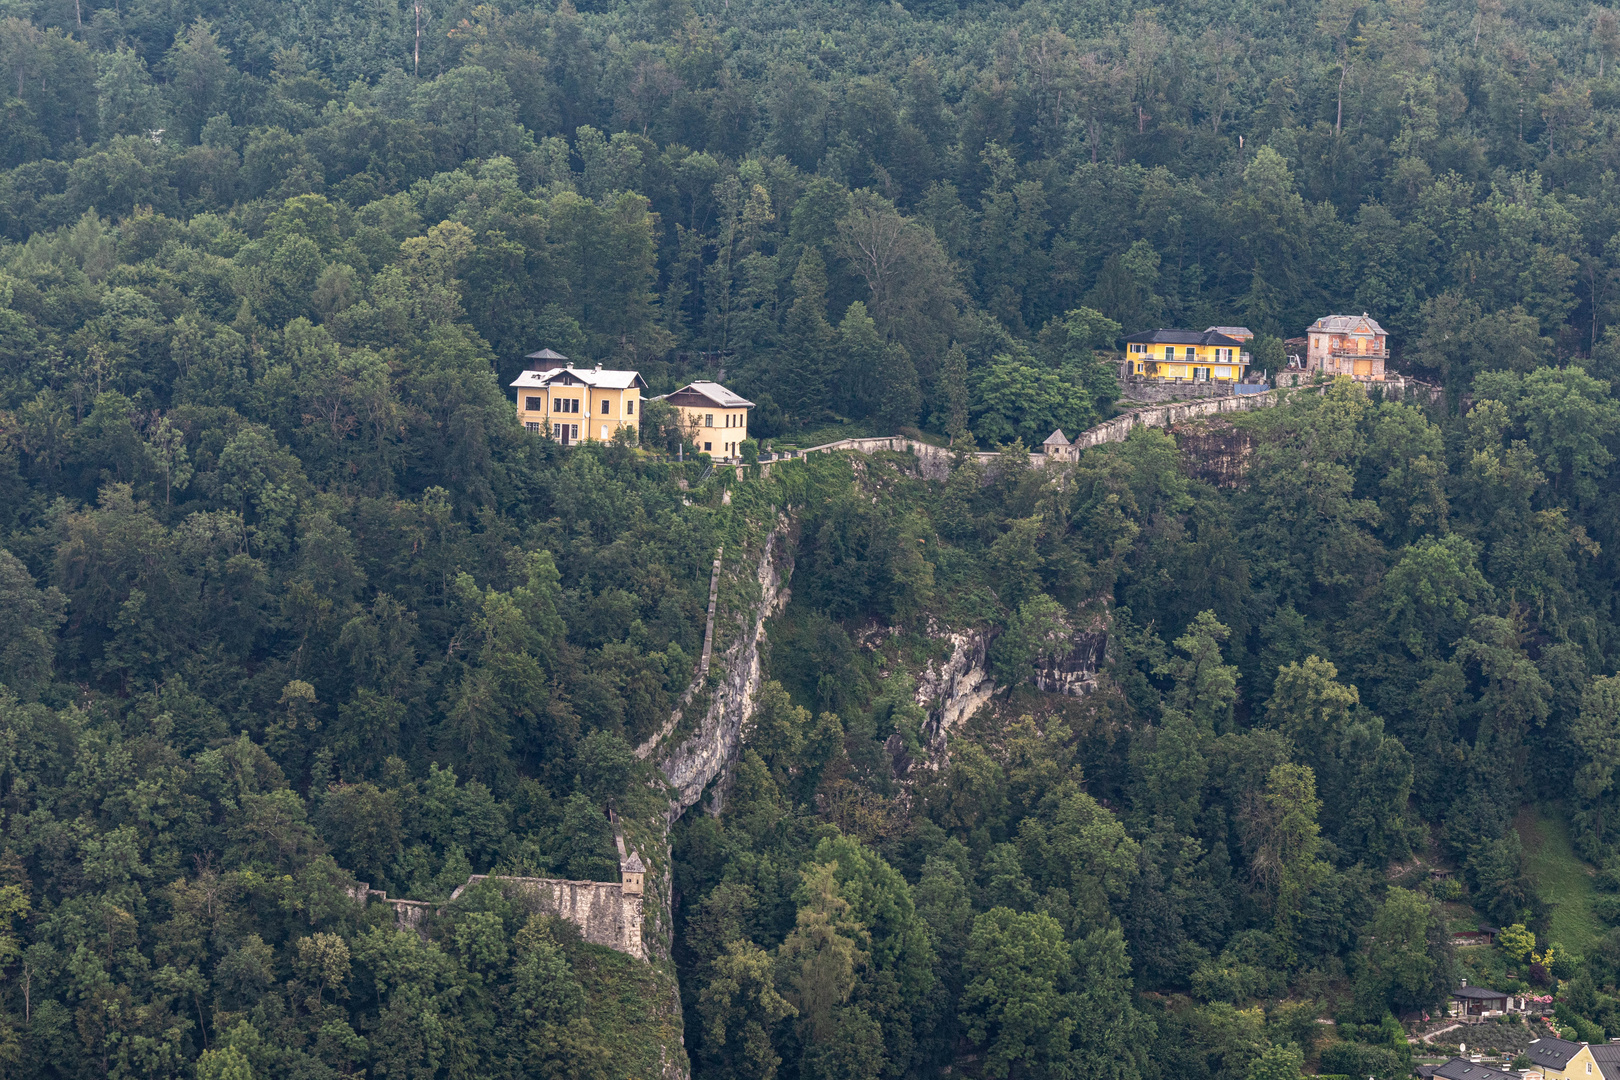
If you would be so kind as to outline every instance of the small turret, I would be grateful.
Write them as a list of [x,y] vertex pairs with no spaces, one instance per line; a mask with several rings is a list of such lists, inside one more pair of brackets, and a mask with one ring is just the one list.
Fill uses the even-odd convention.
[[626,858],[621,859],[620,869],[622,886],[622,893],[629,895],[642,895],[645,870],[644,866],[637,853],[631,851]]

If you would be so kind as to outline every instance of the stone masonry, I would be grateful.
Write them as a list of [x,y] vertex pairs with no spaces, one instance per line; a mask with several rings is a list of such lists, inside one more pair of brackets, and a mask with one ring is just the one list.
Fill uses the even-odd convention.
[[[643,895],[645,867],[636,853],[626,851],[621,834],[619,838],[621,882],[607,882],[476,874],[452,892],[448,901],[453,902],[470,886],[486,880],[496,882],[508,898],[526,901],[536,910],[573,922],[585,941],[615,949],[640,959],[648,959],[643,937]],[[426,901],[394,899],[362,882],[349,893],[363,907],[373,900],[393,908],[398,929],[413,930],[426,939],[426,917],[433,904]]]

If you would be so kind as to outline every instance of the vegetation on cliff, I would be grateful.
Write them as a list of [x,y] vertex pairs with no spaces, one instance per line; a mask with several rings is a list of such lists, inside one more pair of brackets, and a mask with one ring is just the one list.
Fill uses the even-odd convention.
[[[1616,457],[1616,16],[1587,6],[1378,2],[1137,8],[1077,3],[622,3],[421,7],[379,6],[13,0],[0,7],[0,1069],[18,1078],[618,1076],[691,1067],[701,1077],[1087,1076],[1259,1080],[1315,1069],[1392,1078],[1409,1064],[1395,1016],[1437,1007],[1457,970],[1557,992],[1560,1028],[1588,1039],[1620,1028]],[[612,807],[644,839],[667,807],[655,768],[630,750],[665,725],[700,655],[711,558],[725,544],[724,614],[752,602],[749,557],[784,514],[795,544],[791,604],[771,625],[767,685],[716,815],[689,813],[648,861],[672,907],[673,958],[636,969],[487,889],[471,889],[412,934],[351,888],[442,901],[474,871],[613,879]],[[1428,412],[1343,382],[1238,420],[1249,451],[1211,486],[1168,433],[1146,431],[1049,472],[1016,446],[1106,415],[1117,392],[1106,350],[1122,327],[1248,323],[1274,358],[1284,337],[1330,309],[1370,310],[1390,329],[1398,363],[1444,382],[1448,399]],[[680,435],[650,409],[643,442],[565,449],[518,429],[501,387],[537,347],[642,370],[655,391],[715,375],[756,399],[758,434],[911,429],[1007,452],[923,481],[902,455],[825,456],[744,480],[667,459]],[[915,682],[950,630],[981,634],[1000,694],[932,756]],[[1110,646],[1097,693],[1080,700],[1036,694],[1029,675],[1106,612]],[[1448,931],[1483,921],[1512,929],[1500,950],[1453,954]]]

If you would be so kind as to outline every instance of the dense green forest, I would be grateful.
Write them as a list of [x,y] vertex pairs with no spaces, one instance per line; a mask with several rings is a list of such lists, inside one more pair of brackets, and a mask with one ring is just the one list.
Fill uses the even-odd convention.
[[[1186,4],[682,1],[543,6],[0,0],[0,1077],[284,1080],[633,1076],[887,1078],[933,1075],[1218,1080],[1407,1075],[1413,1055],[1396,1017],[1440,1010],[1456,978],[1555,995],[1558,1030],[1592,1040],[1620,1025],[1620,755],[1620,403],[1620,16],[1563,0]],[[711,558],[725,544],[727,617],[746,599],[744,559],[781,514],[795,555],[791,603],[769,623],[768,682],[716,813],[688,812],[650,858],[673,894],[672,957],[633,961],[485,886],[442,906],[419,937],[351,887],[440,902],[475,872],[614,881],[619,869],[607,808],[648,836],[668,804],[657,772],[630,751],[670,719],[701,653]],[[1445,385],[1445,400],[1425,409],[1340,381],[1225,429],[1241,467],[1219,474],[1170,433],[1143,430],[1062,470],[1033,469],[1019,447],[1110,414],[1116,336],[1160,325],[1249,324],[1263,366],[1310,321],[1333,311],[1369,311],[1391,331],[1396,366]],[[681,435],[652,409],[640,445],[561,446],[518,429],[502,388],[536,347],[643,372],[656,393],[703,375],[752,396],[756,434],[917,430],[1006,454],[925,481],[908,456],[820,457],[741,479],[669,459]],[[915,682],[951,630],[985,634],[999,691],[932,759]],[[1030,675],[1089,625],[1110,640],[1094,694],[1039,694]],[[1525,821],[1568,832],[1580,912],[1536,876]],[[1508,926],[1497,947],[1453,949],[1449,929]]]

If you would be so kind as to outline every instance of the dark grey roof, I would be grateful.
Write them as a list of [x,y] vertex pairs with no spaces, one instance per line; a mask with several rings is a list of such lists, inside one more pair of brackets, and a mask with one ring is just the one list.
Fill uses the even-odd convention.
[[1617,1074],[1614,1067],[1620,1067],[1620,1044],[1612,1043],[1588,1045],[1594,1059],[1602,1066],[1607,1077],[1614,1078]]
[[1432,1075],[1447,1080],[1523,1080],[1517,1074],[1506,1072],[1460,1058],[1453,1058],[1434,1069]]
[[542,348],[541,350],[527,355],[525,358],[532,359],[539,359],[551,361],[567,361],[569,358],[548,348]]
[[1043,443],[1044,446],[1066,446],[1070,445],[1070,441],[1065,437],[1061,429],[1056,429]]
[[1478,999],[1496,999],[1509,997],[1507,993],[1477,986],[1465,986],[1454,990],[1452,996],[1456,998]]
[[1461,1058],[1453,1058],[1433,1069],[1432,1076],[1450,1080],[1523,1080],[1516,1074],[1499,1070]]
[[1564,1070],[1568,1063],[1580,1050],[1583,1044],[1549,1036],[1530,1041],[1528,1055],[1533,1064],[1549,1067],[1559,1071]]
[[1159,329],[1127,336],[1123,340],[1128,343],[1223,346],[1241,347],[1243,342],[1214,331],[1199,332],[1179,329]]

